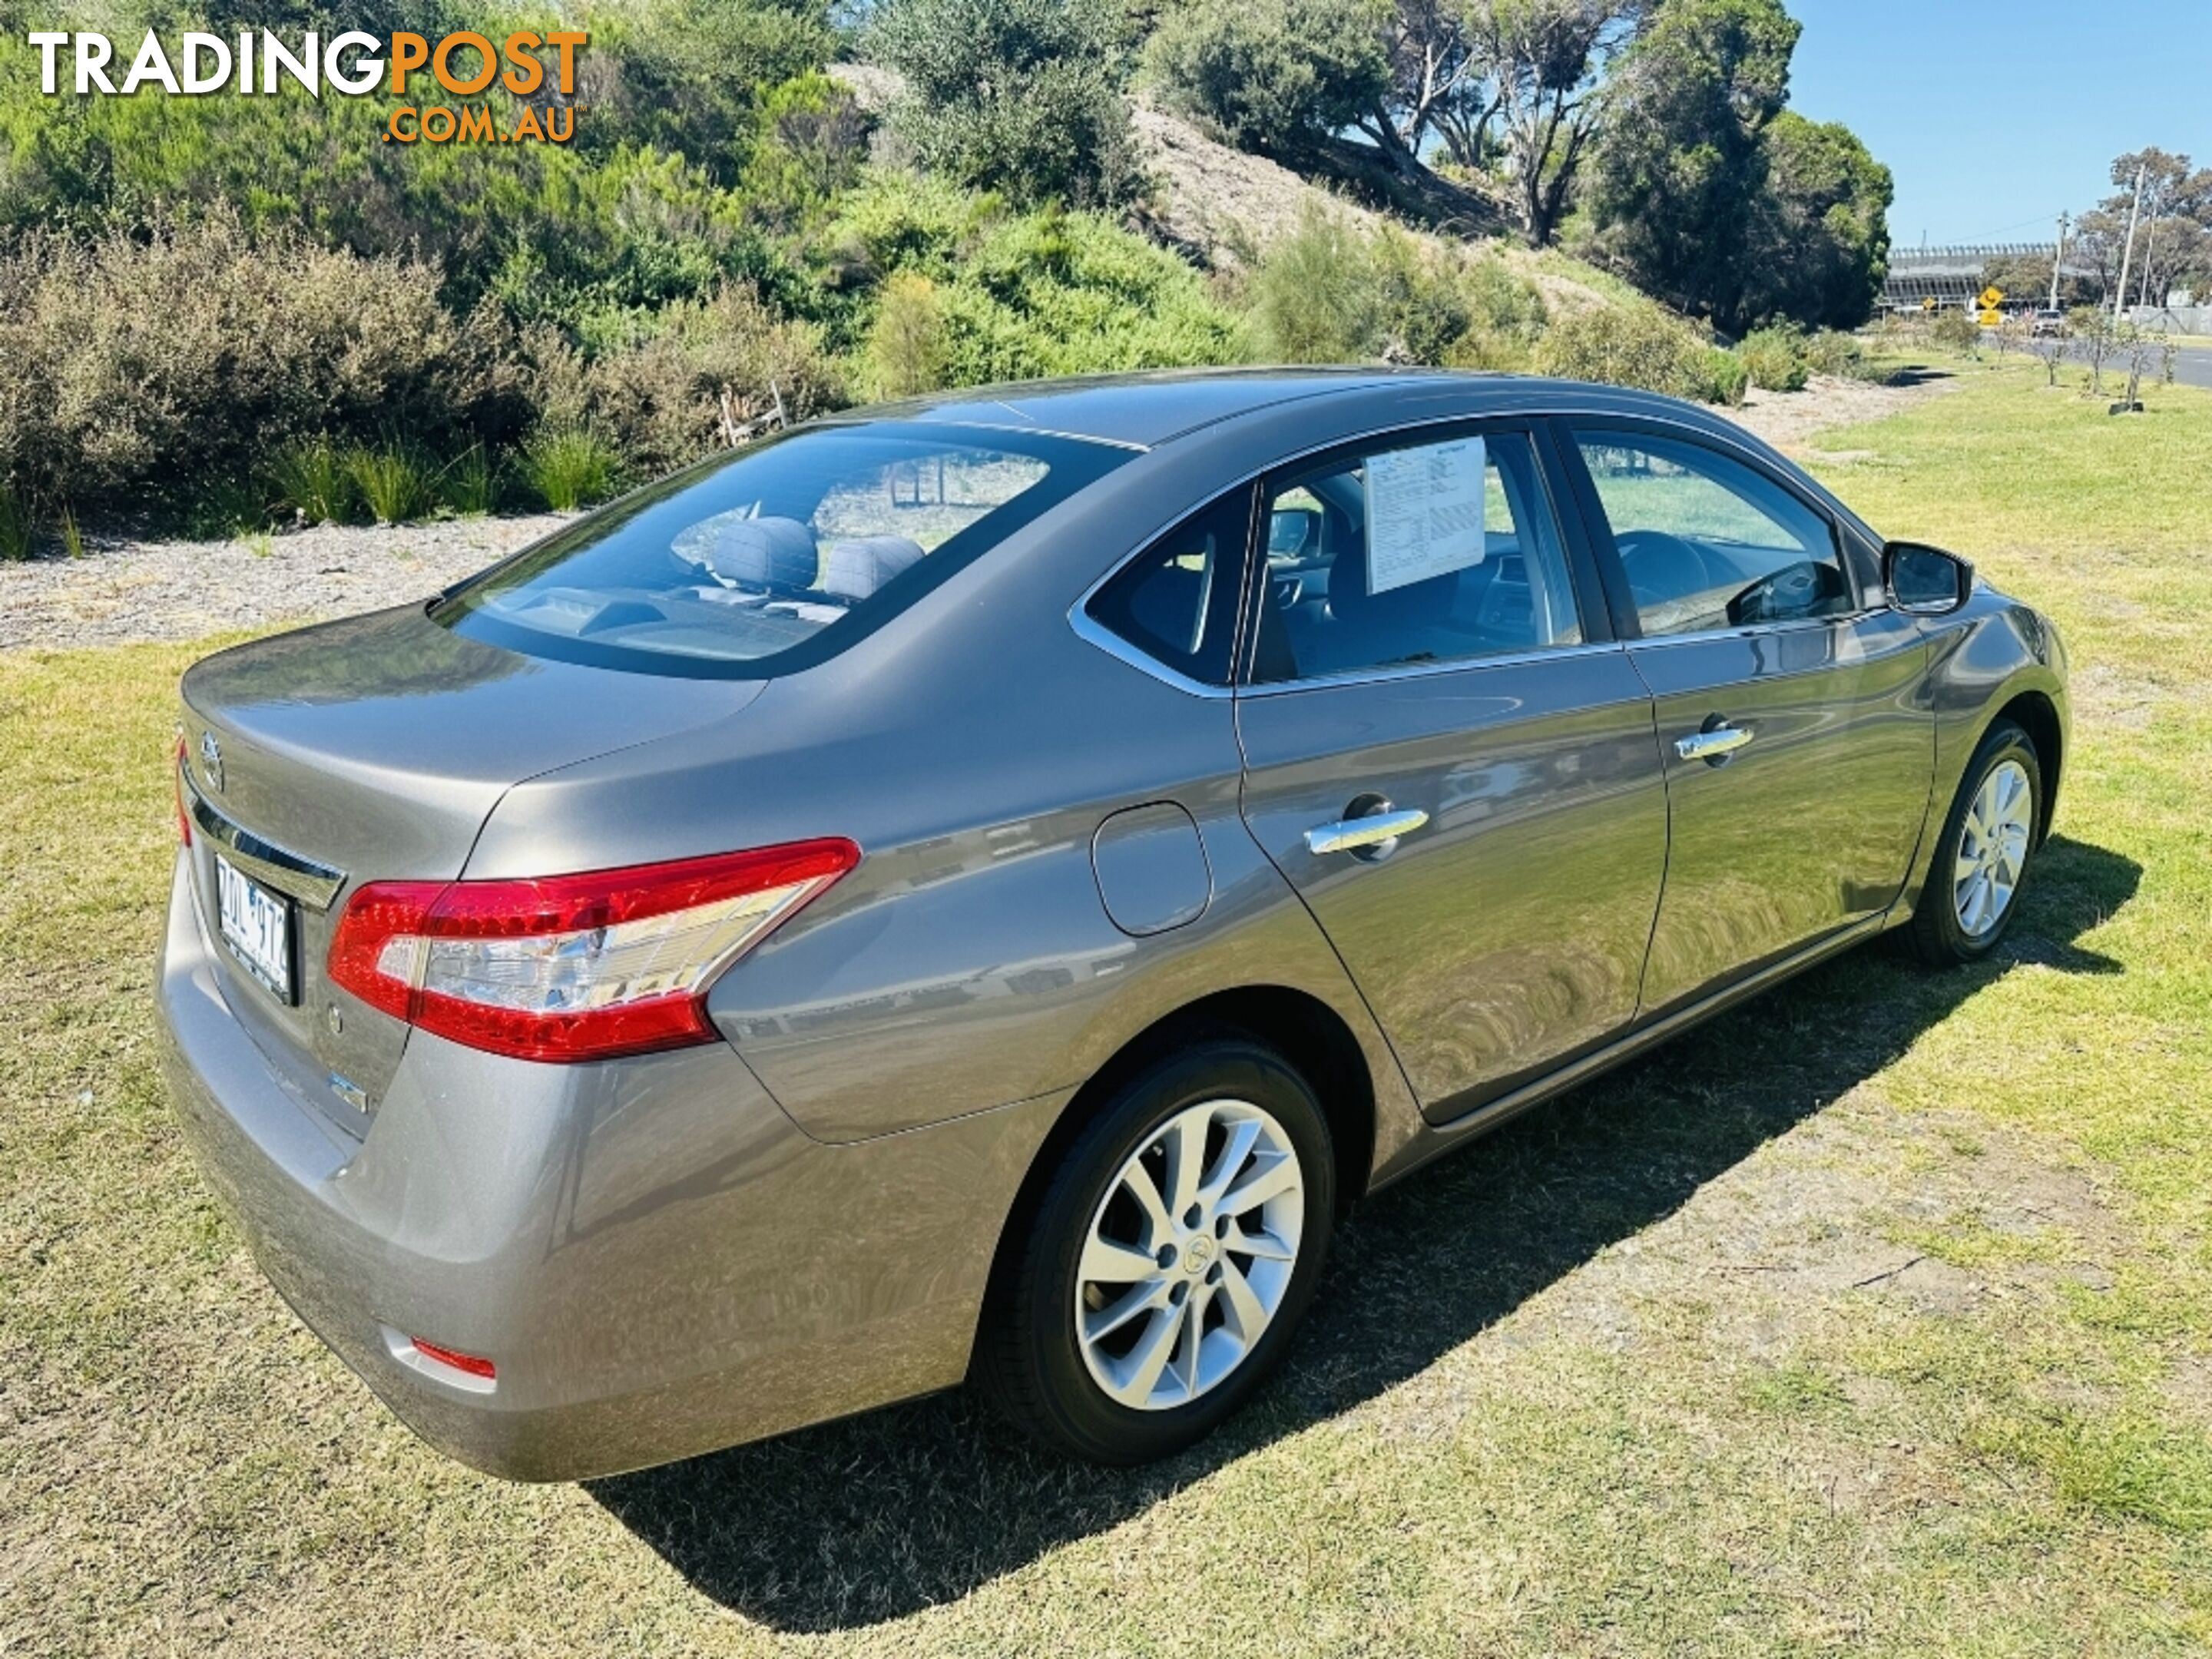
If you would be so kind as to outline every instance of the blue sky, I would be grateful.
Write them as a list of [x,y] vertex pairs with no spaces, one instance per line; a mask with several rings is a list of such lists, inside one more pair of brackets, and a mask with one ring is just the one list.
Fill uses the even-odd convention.
[[2108,171],[2113,156],[2154,144],[2212,166],[2212,0],[1786,0],[1804,31],[1792,62],[1792,106],[1812,120],[1843,120],[1895,174],[1896,199],[1889,217],[1893,242],[2030,241],[2051,238],[2061,208],[2077,211],[2112,191]]

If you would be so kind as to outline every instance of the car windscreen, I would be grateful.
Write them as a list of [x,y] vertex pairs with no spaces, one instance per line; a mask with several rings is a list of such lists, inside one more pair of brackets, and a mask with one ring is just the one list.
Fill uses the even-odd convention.
[[1078,439],[900,421],[809,427],[709,461],[633,495],[451,591],[432,607],[432,617],[459,633],[532,655],[621,669],[691,678],[755,678],[787,673],[823,660],[897,614],[954,570],[1130,458],[1133,451]]

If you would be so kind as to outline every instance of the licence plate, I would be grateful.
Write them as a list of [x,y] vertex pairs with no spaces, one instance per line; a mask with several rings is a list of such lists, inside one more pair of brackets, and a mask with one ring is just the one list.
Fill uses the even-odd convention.
[[288,1005],[295,1000],[292,951],[292,908],[289,901],[252,881],[217,854],[214,858],[217,882],[220,929],[224,944],[252,975]]

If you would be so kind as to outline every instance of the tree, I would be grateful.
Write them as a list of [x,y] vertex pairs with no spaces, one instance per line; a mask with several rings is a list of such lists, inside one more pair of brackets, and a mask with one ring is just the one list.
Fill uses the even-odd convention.
[[1643,287],[1680,307],[1741,325],[1747,222],[1767,184],[1769,161],[1761,137],[1786,102],[1789,59],[1801,30],[1777,0],[1668,0],[1620,65],[1607,125],[1595,159],[1591,209],[1605,250]]
[[1166,17],[1146,46],[1146,75],[1167,100],[1206,121],[1240,149],[1297,160],[1333,134],[1382,107],[1391,83],[1391,66],[1385,52],[1382,0],[1342,4],[1331,0],[1199,0]]
[[890,127],[925,163],[967,185],[999,190],[1020,203],[1056,200],[1077,206],[1117,204],[1134,193],[1137,179],[1128,113],[1121,95],[1130,59],[1126,17],[1114,0],[883,0],[866,31],[872,56],[904,77],[907,88],[890,110]]
[[1889,236],[1886,213],[1894,194],[1892,175],[1842,124],[1814,124],[1787,108],[1776,116],[1763,135],[1766,187],[1754,204],[1739,312],[1748,320],[1782,316],[1809,327],[1855,328],[1871,317],[1886,279]]
[[1618,55],[1634,40],[1650,9],[1648,0],[1472,0],[1467,13],[1471,50],[1492,94],[1524,234],[1534,247],[1548,244],[1556,231],[1601,112],[1606,72]]

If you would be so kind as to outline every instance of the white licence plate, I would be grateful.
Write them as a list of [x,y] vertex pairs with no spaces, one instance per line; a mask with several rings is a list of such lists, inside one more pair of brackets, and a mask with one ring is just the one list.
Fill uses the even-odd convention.
[[294,1001],[290,902],[247,878],[216,854],[214,860],[218,886],[218,908],[222,939],[235,957],[264,986],[288,1004]]

